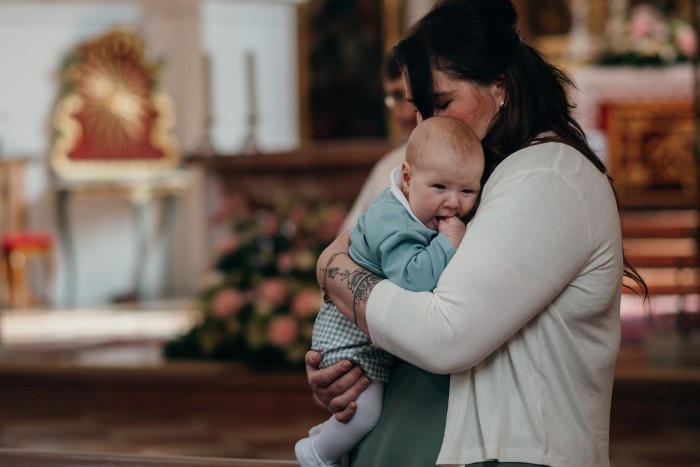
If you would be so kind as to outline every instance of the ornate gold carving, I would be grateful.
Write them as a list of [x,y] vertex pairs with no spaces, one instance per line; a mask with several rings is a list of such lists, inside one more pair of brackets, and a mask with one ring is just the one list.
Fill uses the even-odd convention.
[[694,204],[697,192],[696,167],[693,151],[694,137],[693,102],[689,101],[682,102],[637,102],[633,103],[623,102],[608,104],[606,121],[609,145],[609,167],[624,206],[650,206],[659,205],[676,207]]
[[159,86],[160,64],[145,57],[145,41],[134,31],[127,29],[117,29],[79,45],[66,62],[63,72],[63,92],[56,106],[53,121],[55,136],[50,158],[53,170],[61,177],[67,179],[99,179],[149,176],[170,171],[178,165],[180,156],[177,141],[173,131],[175,120],[174,103]]

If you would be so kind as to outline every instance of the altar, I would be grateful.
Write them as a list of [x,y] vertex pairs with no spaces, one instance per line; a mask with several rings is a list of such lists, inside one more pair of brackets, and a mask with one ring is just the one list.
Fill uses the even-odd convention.
[[660,103],[678,101],[693,101],[693,70],[690,64],[680,64],[675,66],[659,67],[610,66],[590,66],[578,68],[571,71],[571,75],[577,88],[573,92],[571,96],[576,106],[573,114],[586,132],[602,128],[602,120],[601,107],[605,104],[623,102],[647,102]]
[[693,154],[695,124],[694,117],[693,67],[687,63],[663,67],[591,66],[572,70],[571,75],[576,86],[571,97],[576,106],[573,114],[606,164],[616,183],[623,205],[627,207],[678,207],[694,205],[696,192],[695,165]]

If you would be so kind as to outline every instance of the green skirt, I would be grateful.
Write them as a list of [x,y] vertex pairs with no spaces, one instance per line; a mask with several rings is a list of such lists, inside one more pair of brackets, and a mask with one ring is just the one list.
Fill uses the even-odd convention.
[[[392,466],[413,467],[434,467],[442,444],[446,419],[450,379],[448,375],[437,375],[429,373],[403,361],[397,360],[385,389],[382,413],[377,425],[351,453],[351,466],[356,467],[388,467]],[[469,467],[533,467],[533,464],[506,462],[488,461],[473,464]]]
[[429,373],[403,361],[398,360],[393,367],[390,379],[385,388],[384,399],[380,420],[373,430],[355,449],[351,454],[351,465],[355,467],[386,467],[393,466],[412,467],[423,467],[434,466],[442,443],[446,418],[449,389],[449,375],[437,375]]

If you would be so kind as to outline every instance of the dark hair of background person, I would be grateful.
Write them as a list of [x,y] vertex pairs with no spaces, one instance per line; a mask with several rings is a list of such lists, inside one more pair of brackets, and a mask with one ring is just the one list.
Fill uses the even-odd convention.
[[388,54],[385,58],[383,66],[383,78],[392,81],[397,80],[402,78],[402,71],[398,61],[393,54]]
[[[506,93],[505,104],[495,116],[491,127],[482,141],[487,162],[484,183],[495,167],[513,152],[531,145],[555,141],[567,144],[577,149],[603,173],[607,173],[605,165],[588,144],[585,134],[570,112],[575,106],[567,99],[566,88],[575,86],[564,71],[548,62],[544,56],[526,43],[517,28],[517,13],[511,0],[441,0],[420,20],[410,28],[405,37],[393,49],[402,70],[406,71],[414,104],[424,119],[434,114],[432,69],[438,70],[456,79],[466,80],[486,85],[503,76]],[[624,256],[624,275],[638,285],[645,300],[648,298],[648,288],[642,277]],[[616,200],[617,195],[611,179],[608,175]]]

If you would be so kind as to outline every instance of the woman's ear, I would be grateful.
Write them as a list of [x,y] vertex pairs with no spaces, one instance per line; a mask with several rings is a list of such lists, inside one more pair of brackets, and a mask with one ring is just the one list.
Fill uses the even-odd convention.
[[507,98],[506,91],[505,83],[505,79],[504,75],[500,75],[491,83],[490,87],[491,93],[494,100],[499,107],[501,106],[501,103],[505,102]]

